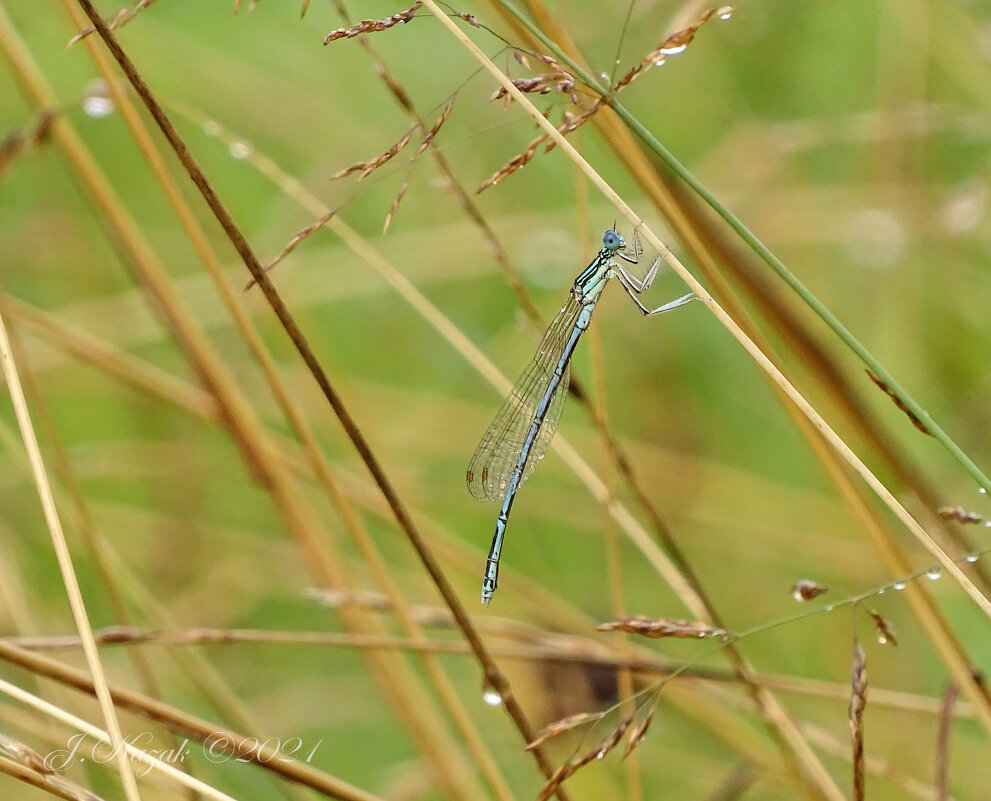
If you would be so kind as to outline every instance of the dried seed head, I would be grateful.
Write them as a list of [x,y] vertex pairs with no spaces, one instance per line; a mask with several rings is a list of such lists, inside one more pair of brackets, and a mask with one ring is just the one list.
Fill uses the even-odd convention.
[[[630,69],[617,83],[614,91],[617,91],[630,83],[652,67],[661,65],[667,56],[679,54],[685,50],[692,41],[699,28],[715,14],[716,10],[710,8],[701,14],[693,24],[674,33],[666,38],[652,51],[645,56],[638,65]],[[726,19],[733,10],[725,7],[720,10],[720,19]],[[730,9],[726,17],[722,16],[722,12]]]
[[[585,756],[592,756],[588,761],[595,759],[601,759],[619,743],[625,733],[632,723],[633,719],[632,715],[624,719],[594,748]],[[585,763],[585,757],[578,761]]]
[[848,713],[851,736],[854,783],[854,801],[862,801],[865,797],[864,731],[863,714],[866,706],[867,692],[866,654],[859,643],[855,640],[851,676],[851,695]]
[[796,601],[802,602],[811,600],[828,591],[828,588],[824,587],[809,579],[801,579],[791,586],[790,591]]
[[411,8],[380,20],[365,20],[350,28],[343,28],[332,31],[325,38],[322,44],[326,45],[335,40],[345,38],[351,38],[368,33],[379,32],[403,23],[409,22],[422,5],[421,0],[417,0]]
[[[107,28],[112,31],[131,21],[138,13],[153,3],[155,0],[141,0],[131,9],[123,8],[116,13],[113,18],[106,20]],[[95,32],[95,27],[90,26],[71,38],[65,47],[71,46],[79,41]]]
[[545,742],[590,721],[596,721],[601,719],[601,714],[595,713],[577,713],[564,718],[547,725],[542,731],[537,738],[526,746],[525,750],[529,751],[541,745]]
[[[267,264],[261,269],[266,273],[272,269],[288,255],[303,241],[311,235],[322,228],[340,209],[331,210],[313,223],[301,229],[296,233],[276,256]],[[253,277],[244,287],[245,291],[249,290],[256,282]]]
[[628,741],[622,759],[625,759],[643,740],[652,721],[654,715],[655,707],[651,707],[645,716],[630,729]]
[[397,210],[402,199],[408,188],[408,181],[405,181],[396,196],[391,205],[383,224],[383,234],[386,233]]
[[985,522],[984,518],[976,513],[967,511],[959,506],[944,506],[937,509],[939,516],[946,520],[954,520],[962,523],[973,524],[977,524]]
[[605,623],[596,628],[601,631],[611,631],[618,630],[650,638],[663,638],[667,637],[684,638],[714,638],[725,639],[729,636],[725,630],[713,627],[708,624],[698,621],[688,621],[673,619],[651,619],[640,616],[623,618]]
[[877,633],[877,640],[879,644],[890,644],[894,646],[898,644],[896,636],[892,626],[875,610],[869,608],[868,613],[874,622]]
[[552,775],[536,797],[536,801],[548,801],[556,792],[561,783],[576,771],[577,767],[570,763],[566,763],[558,768]]

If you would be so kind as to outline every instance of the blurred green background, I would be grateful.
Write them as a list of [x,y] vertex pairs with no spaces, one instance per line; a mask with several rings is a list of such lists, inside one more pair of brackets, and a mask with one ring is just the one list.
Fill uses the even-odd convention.
[[[991,5],[983,2],[741,1],[730,19],[706,23],[688,48],[626,89],[622,102],[833,311],[982,468],[991,465],[989,154],[991,150]],[[120,114],[87,114],[85,98],[102,93],[96,68],[62,3],[0,2],[7,23],[0,83],[0,132],[7,137],[0,175],[0,287],[22,359],[40,394],[29,397],[37,426],[47,406],[93,523],[147,599],[124,590],[134,625],[160,628],[145,604],[161,606],[175,626],[343,632],[340,615],[307,597],[312,567],[222,425],[143,392],[56,347],[17,310],[25,303],[197,388],[198,377],[123,262],[80,178],[51,139],[13,147],[40,119],[18,80],[13,30],[58,98],[54,113],[76,129],[265,426],[281,436],[290,430]],[[317,216],[265,176],[268,159],[366,241],[511,379],[525,366],[538,339],[484,239],[428,156],[408,161],[420,139],[364,181],[330,175],[386,151],[411,125],[358,40],[321,41],[344,23],[329,2],[243,5],[159,0],[117,34],[263,264]],[[587,625],[624,612],[677,619],[692,616],[561,459],[551,454],[516,499],[497,597],[488,611],[477,606],[478,583],[497,508],[475,503],[463,487],[464,468],[502,396],[390,284],[328,227],[305,240],[270,275],[473,617],[484,626],[503,616],[533,627],[528,640],[513,629],[488,631],[494,642],[540,642],[544,632],[580,633],[610,650],[621,640]],[[607,292],[573,367],[586,390],[601,386],[610,426],[730,631],[744,630],[799,612],[787,588],[802,577],[828,585],[833,603],[895,579],[762,373],[701,304],[644,320],[614,287]],[[747,638],[740,649],[761,674],[822,682],[833,692],[780,695],[838,785],[848,793],[847,687],[852,637],[866,644],[872,688],[906,694],[868,708],[869,798],[932,797],[940,699],[948,670],[898,594],[889,593],[869,601],[898,631],[899,647],[877,645],[869,617],[848,607]],[[197,648],[267,733],[316,746],[314,766],[385,798],[447,798],[420,746],[355,647],[237,643]],[[712,798],[745,766],[754,772],[734,798],[796,798],[804,792],[778,763],[760,761],[776,748],[741,689],[729,683],[689,683],[698,698],[665,694],[633,768],[613,754],[565,784],[573,797]],[[424,9],[415,19],[366,38],[430,126],[456,91],[453,110],[434,141],[469,194],[538,134],[521,109],[488,99],[497,86]],[[474,199],[548,322],[617,215],[556,148]],[[437,606],[439,597],[258,289],[240,293],[249,275],[156,130],[154,137],[344,489],[409,602]],[[0,465],[0,623],[9,635],[69,635],[75,628],[7,400]],[[699,5],[638,1],[626,26],[626,5],[586,1],[548,6],[597,72],[624,71],[703,10]],[[856,387],[878,428],[945,503],[991,515],[969,475],[867,380],[859,363],[807,311],[798,311],[836,369]],[[537,727],[566,714],[604,709],[624,695],[613,674],[555,662],[501,661]],[[478,664],[467,654],[439,659],[517,797],[534,797],[543,782],[503,710],[484,705]],[[805,394],[926,526],[935,517],[874,452],[784,337],[769,334]],[[952,797],[983,798],[988,785],[987,734],[961,706],[949,750]],[[694,262],[590,123],[572,138],[591,163],[692,267]],[[979,670],[991,659],[988,619],[946,577],[925,587]],[[166,702],[212,720],[225,717],[164,645],[143,648]],[[93,627],[120,624],[64,490],[57,490]],[[241,799],[308,795],[251,766],[194,760],[196,775]],[[357,590],[382,591],[333,502],[307,480],[305,494],[341,553],[340,567]],[[632,494],[607,463],[599,436],[579,403],[570,403],[559,430],[642,520]],[[71,735],[5,699],[1,730],[45,754]],[[668,658],[727,667],[709,643],[647,645]],[[514,78],[531,75],[491,32],[462,26]],[[76,764],[68,776],[108,798],[122,797],[113,774]],[[112,681],[140,687],[123,647],[103,649]],[[95,705],[44,682],[38,693],[96,722]],[[512,42],[514,34],[495,6],[455,5]],[[609,727],[550,748],[555,764],[593,746]],[[934,561],[885,511],[914,570]],[[647,302],[658,305],[685,292],[677,278],[663,270]],[[347,7],[353,20],[386,17],[403,8],[372,1]],[[608,538],[619,538],[621,602],[609,577]],[[554,93],[535,100],[557,122],[570,101]],[[6,797],[46,797],[4,775]],[[404,181],[409,186],[386,235],[382,223]],[[401,632],[390,613],[363,612],[391,633]],[[175,791],[157,782],[144,787],[143,798],[170,797]],[[966,529],[975,549],[988,544],[984,528]],[[25,671],[3,667],[7,680],[35,684]],[[125,716],[126,731],[159,730]],[[42,428],[42,445],[51,466],[54,444]],[[78,650],[57,655],[83,666]]]

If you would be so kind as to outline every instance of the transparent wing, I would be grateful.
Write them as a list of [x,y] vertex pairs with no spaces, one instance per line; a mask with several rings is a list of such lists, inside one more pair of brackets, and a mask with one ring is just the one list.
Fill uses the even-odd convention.
[[[582,307],[572,296],[547,330],[533,359],[521,375],[482,438],[467,469],[466,480],[469,491],[478,500],[495,500],[503,497],[542,399],[548,387],[555,368],[573,331]],[[546,452],[557,428],[567,395],[570,373],[568,366],[555,391],[523,471],[520,484],[526,480]]]

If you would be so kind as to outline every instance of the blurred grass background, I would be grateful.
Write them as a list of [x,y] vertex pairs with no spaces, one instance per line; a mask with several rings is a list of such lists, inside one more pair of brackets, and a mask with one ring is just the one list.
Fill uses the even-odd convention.
[[[982,467],[991,461],[988,349],[991,5],[979,2],[767,2],[740,2],[730,19],[706,24],[689,47],[623,91],[622,102],[814,291]],[[63,4],[6,2],[0,128],[7,138],[0,176],[0,290],[50,469],[62,446],[98,538],[117,555],[111,566],[133,626],[337,633],[354,627],[307,595],[314,568],[220,422],[191,365],[128,270],[86,190],[51,138],[13,147],[41,118],[19,83],[9,37],[15,32],[55,93],[56,115],[77,130],[269,432],[281,438],[291,431],[120,114],[92,117],[84,108],[100,77]],[[329,30],[404,10],[382,2],[351,4],[346,23],[330,3],[242,5],[159,0],[116,33],[264,264],[316,216],[258,170],[269,158],[375,249],[511,379],[528,361],[538,337],[481,235],[427,155],[409,165],[410,148],[363,182],[331,174],[386,151],[411,125],[356,39],[320,44]],[[596,635],[593,624],[623,613],[676,618],[693,616],[560,459],[550,455],[516,500],[498,592],[490,610],[477,607],[478,583],[497,510],[475,503],[463,488],[463,470],[501,397],[463,357],[329,227],[308,238],[271,276],[474,619],[493,645],[560,646],[559,634],[581,636],[582,653],[630,653],[618,634]],[[745,630],[797,612],[788,587],[802,577],[828,585],[832,602],[895,580],[824,466],[760,372],[700,304],[646,321],[612,288],[575,360],[574,373],[608,410],[609,426],[729,630]],[[234,710],[200,685],[209,668],[256,722],[258,737],[299,738],[315,767],[386,799],[472,797],[472,786],[500,798],[469,751],[448,754],[454,789],[356,646],[240,642],[196,647],[203,664],[176,661],[176,645],[103,648],[111,682],[149,693],[148,674],[165,703],[236,728]],[[948,755],[952,798],[984,798],[989,779],[986,732],[963,701],[941,746],[938,709],[950,677],[931,640],[896,592],[869,601],[898,631],[899,646],[877,646],[870,618],[847,607],[744,639],[739,648],[801,727],[831,778],[849,796],[848,691],[852,637],[865,641],[874,702],[867,705],[869,798],[937,797],[937,762]],[[689,679],[665,687],[649,736],[626,763],[613,753],[564,784],[572,798],[815,798],[784,766],[777,746],[737,683]],[[457,90],[452,114],[434,141],[468,193],[527,145],[536,128],[517,107],[487,100],[496,86],[425,10],[410,22],[366,38],[430,125]],[[475,199],[547,322],[617,216],[555,148]],[[408,602],[436,606],[439,598],[340,427],[257,289],[239,294],[249,276],[170,153],[164,157],[364,526]],[[0,620],[7,635],[69,635],[75,631],[9,404],[2,404]],[[779,287],[774,301],[794,310],[871,415],[873,429],[943,502],[991,515],[970,478],[937,444],[914,429],[824,327]],[[610,72],[620,40],[621,74],[704,6],[638,1],[624,34],[625,7],[588,0],[549,7],[596,72]],[[534,726],[607,707],[629,695],[629,680],[566,655],[554,661],[498,658]],[[514,797],[533,797],[544,783],[502,709],[484,704],[479,666],[467,653],[438,658]],[[764,329],[802,390],[927,528],[945,526],[866,439],[816,369],[807,369],[788,335]],[[56,346],[24,304],[134,359],[176,379],[204,414],[134,387]],[[695,262],[591,123],[571,140],[689,265]],[[123,624],[98,569],[62,475],[55,484],[93,627]],[[948,579],[923,583],[977,671],[991,659],[988,618]],[[301,484],[353,590],[383,591],[336,505],[308,478]],[[187,768],[237,798],[316,797],[249,764],[212,765],[195,753]],[[580,403],[571,402],[559,429],[642,519]],[[44,754],[63,746],[71,732],[6,699],[0,731]],[[95,722],[95,704],[7,665],[1,675]],[[663,641],[649,651],[726,670],[710,644]],[[107,798],[122,798],[113,773],[81,763],[66,775]],[[619,720],[614,714],[585,737],[550,744],[555,765],[595,745]],[[497,5],[455,5],[513,42],[515,33]],[[465,28],[515,78],[530,76],[489,32]],[[913,570],[934,561],[884,511]],[[684,292],[665,270],[649,294],[655,306]],[[359,611],[359,619],[392,635],[402,633],[391,612]],[[168,742],[157,725],[125,714],[123,729]],[[416,658],[385,651],[423,683],[430,671]],[[403,181],[410,185],[386,235],[382,222]],[[6,797],[46,797],[5,775]],[[553,94],[539,99],[556,123],[569,100]],[[174,797],[174,785],[142,784],[142,798]],[[136,670],[125,649],[143,653],[150,674]],[[973,548],[988,544],[983,528],[967,528]],[[55,656],[84,667],[78,649]]]

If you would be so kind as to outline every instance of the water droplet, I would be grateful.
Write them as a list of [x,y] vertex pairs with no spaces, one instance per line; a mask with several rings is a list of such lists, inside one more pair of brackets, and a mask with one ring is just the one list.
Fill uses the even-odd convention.
[[983,527],[987,527],[991,528],[991,519],[983,521]]
[[665,57],[661,56],[654,61],[654,65],[655,67],[659,67],[663,65],[665,61]]
[[879,589],[878,588],[877,595],[881,595],[885,593],[886,592],[886,588],[883,588],[883,587]]
[[727,20],[731,17],[735,10],[735,8],[731,6],[723,6],[717,10],[717,14],[720,20]]
[[115,109],[113,102],[110,98],[96,96],[92,96],[85,99],[83,107],[85,113],[89,116],[95,118],[99,118],[109,116]]
[[987,494],[987,490],[983,487],[979,487],[978,489],[978,493],[981,494]]
[[101,80],[96,80],[86,88],[83,103],[83,112],[93,118],[104,118],[114,112],[115,106],[109,95],[106,84]]
[[661,53],[665,55],[675,55],[679,54],[683,52],[687,49],[687,44],[679,44],[668,47],[662,47],[660,50]]
[[932,567],[926,571],[925,576],[928,579],[933,581],[937,580],[941,577],[942,573],[941,568],[937,567]]
[[205,135],[212,137],[218,136],[221,132],[221,126],[214,120],[208,120],[203,123],[202,129]]
[[877,642],[882,645],[886,644],[888,641],[888,637],[882,632],[877,633]]
[[826,606],[825,605],[824,610],[825,612],[829,612],[833,611],[836,607],[832,604],[830,604]]
[[252,151],[251,145],[243,141],[235,141],[230,144],[229,148],[229,152],[232,157],[236,159],[243,159],[249,156]]
[[482,696],[484,703],[490,706],[500,706],[503,702],[501,695],[495,690],[491,688],[488,688],[483,691],[483,696]]
[[978,561],[979,557],[977,554],[969,554],[965,557],[965,561],[969,563],[974,563]]
[[900,591],[906,588],[906,582],[901,581],[893,583],[892,587],[895,591]]

